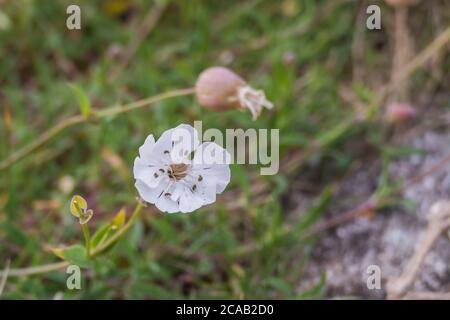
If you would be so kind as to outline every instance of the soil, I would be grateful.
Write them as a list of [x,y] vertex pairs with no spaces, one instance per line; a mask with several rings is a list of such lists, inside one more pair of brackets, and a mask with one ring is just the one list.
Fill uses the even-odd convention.
[[[425,230],[427,223],[426,219],[429,209],[436,200],[450,199],[450,165],[412,186],[404,194],[404,199],[413,204],[413,208],[397,207],[379,211],[371,218],[359,218],[322,234],[314,248],[310,262],[307,267],[301,287],[308,288],[318,282],[322,274],[326,272],[327,278],[325,293],[327,298],[342,298],[353,297],[367,299],[382,299],[386,297],[385,285],[388,277],[398,276],[413,253],[416,245]],[[391,177],[400,181],[406,181],[429,168],[450,153],[450,133],[426,132],[406,144],[423,152],[403,158],[393,163],[390,168]],[[411,291],[427,291],[446,292],[450,291],[450,241],[443,235],[427,256]],[[378,177],[381,175],[376,165],[362,167],[342,182],[336,199],[340,199],[326,215],[324,219],[338,215],[367,199],[375,190]],[[295,207],[308,206],[308,196],[304,191],[304,182],[300,179],[292,185],[291,205]],[[381,270],[381,289],[368,289],[366,284],[368,276],[367,269],[369,265],[378,265]]]

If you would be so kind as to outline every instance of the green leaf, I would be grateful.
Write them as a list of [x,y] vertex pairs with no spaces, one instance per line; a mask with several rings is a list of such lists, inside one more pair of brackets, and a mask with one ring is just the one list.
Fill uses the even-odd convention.
[[273,288],[279,291],[285,295],[286,296],[291,296],[292,294],[292,288],[290,284],[281,278],[271,277],[265,281],[269,287]]
[[123,207],[116,215],[112,221],[108,223],[101,226],[95,233],[92,237],[91,242],[91,248],[95,248],[100,245],[109,238],[115,234],[118,230],[124,226],[126,217],[126,211]]
[[296,226],[298,230],[305,230],[314,224],[321,216],[325,211],[331,199],[332,195],[332,187],[326,187],[325,189],[310,209],[306,212],[302,218]]
[[[106,241],[110,238],[116,233],[118,229],[114,229],[111,223],[107,225],[102,227],[97,238],[97,232],[96,235],[95,241],[91,241],[91,248],[93,249],[100,246]],[[101,254],[104,254],[108,252],[113,248],[120,238],[117,239],[102,250]]]
[[107,223],[98,228],[96,232],[94,234],[91,239],[91,247],[94,248],[96,247],[105,241],[111,228],[111,223]]
[[[62,249],[62,253],[58,248],[57,252],[62,255],[63,259],[70,263],[70,264],[74,264],[80,267],[81,268],[89,268],[93,266],[93,262],[88,257],[86,253],[86,249],[81,245],[77,244],[72,246]],[[55,253],[56,253],[54,249],[53,251]]]
[[273,181],[275,182],[275,187],[274,187],[272,192],[274,196],[278,196],[284,193],[287,189],[289,185],[288,180],[285,176],[279,175],[277,175],[273,177]]
[[121,208],[119,212],[117,213],[112,222],[112,225],[114,229],[118,229],[122,227],[124,225],[126,216],[126,212],[125,208]]
[[51,252],[61,259],[65,260],[64,259],[64,248],[52,247],[54,248],[50,248]]
[[354,128],[350,127],[348,121],[343,120],[343,122],[328,130],[320,134],[317,139],[319,147],[320,146],[328,146],[334,144],[344,136],[349,134]]
[[87,95],[82,88],[74,84],[69,84],[69,86],[73,92],[78,102],[80,109],[82,115],[87,118],[90,115],[91,111],[91,104]]

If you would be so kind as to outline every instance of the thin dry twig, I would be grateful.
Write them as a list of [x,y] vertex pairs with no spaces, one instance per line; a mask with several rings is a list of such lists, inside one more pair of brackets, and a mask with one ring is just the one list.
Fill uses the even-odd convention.
[[[308,231],[301,235],[301,239],[306,239],[315,236],[320,233],[333,229],[356,218],[360,217],[365,213],[378,209],[383,203],[383,199],[379,199],[376,194],[372,194],[369,198],[359,204],[355,207],[330,219],[315,225]],[[407,183],[400,187],[390,195],[401,194],[406,190],[406,186],[410,186],[418,183],[430,175],[435,173],[444,168],[450,161],[450,153],[429,169],[419,174],[413,178]],[[260,249],[264,246],[264,242],[262,243],[251,243],[242,247],[233,254],[237,256],[242,256],[254,251]],[[281,234],[287,234],[289,233],[294,229],[290,226],[286,226],[281,232]]]
[[447,167],[450,161],[450,154],[448,154],[448,155],[444,157],[425,171],[419,174],[414,177],[407,183],[402,186],[398,191],[398,193],[402,193],[406,191],[408,188],[417,183],[423,180],[427,177],[433,174],[438,172],[444,168]]
[[154,29],[167,7],[167,4],[164,3],[155,7],[150,10],[144,18],[142,22],[138,27],[135,33],[136,35],[132,37],[123,55],[121,60],[112,70],[110,74],[110,79],[113,80],[117,78],[127,66],[132,58],[136,53],[140,45]]
[[[10,269],[8,273],[9,278],[10,277],[17,277],[26,276],[44,273],[61,269],[66,267],[70,264],[69,263],[65,261],[54,263],[32,267],[17,269]],[[0,272],[0,276],[3,276],[4,272]]]
[[175,90],[153,96],[127,104],[119,106],[113,106],[102,110],[94,111],[87,117],[80,115],[76,115],[65,119],[58,123],[54,126],[40,135],[29,144],[16,151],[0,162],[0,171],[3,171],[16,163],[31,153],[44,145],[59,134],[67,129],[80,124],[89,122],[103,118],[111,117],[150,105],[161,101],[167,99],[182,96],[194,94],[194,90],[193,88]]
[[4,290],[9,273],[10,269],[10,261],[8,258],[6,265],[4,269],[0,274],[1,279],[0,280],[0,298]]
[[437,130],[435,129],[446,127],[450,125],[450,112],[442,112],[439,109],[439,116],[431,117],[427,119],[423,119],[422,121],[415,126],[393,137],[392,142],[397,145],[401,144],[409,140],[413,137],[420,135],[427,131],[432,130]]
[[338,226],[348,222],[358,217],[367,212],[375,210],[377,208],[377,204],[373,196],[368,199],[357,206],[343,213],[329,219],[312,227],[312,228],[303,235],[303,238],[308,238],[323,232],[337,227]]
[[389,299],[398,299],[403,297],[414,282],[419,273],[421,267],[426,256],[443,232],[450,228],[450,201],[440,201],[435,203],[430,210],[428,218],[428,225],[423,238],[417,245],[414,253],[404,269],[403,273],[397,278],[393,278],[389,279],[386,286]]
[[[358,205],[356,207],[338,215],[337,216],[314,227],[311,230],[307,235],[308,237],[316,234],[336,227],[342,224],[352,220],[360,216],[364,213],[369,211],[374,210],[380,205],[377,201],[375,194],[372,194],[370,197]],[[422,181],[427,177],[438,172],[447,166],[450,162],[450,153],[428,169],[414,177],[395,191],[392,195],[404,193],[408,188]]]
[[367,10],[367,3],[361,2],[356,19],[356,23],[354,27],[353,38],[351,50],[352,54],[352,76],[353,82],[364,82],[365,78],[365,72],[363,66],[363,58],[366,54],[365,41],[366,40],[364,31],[366,27],[365,24],[367,17],[366,8]]
[[408,63],[400,70],[396,73],[395,78],[390,81],[387,85],[381,88],[378,95],[379,105],[380,105],[388,95],[391,92],[396,89],[396,85],[402,84],[413,73],[438,54],[440,50],[446,46],[450,41],[450,26],[442,32],[424,49],[418,54]]
[[393,90],[398,97],[398,98],[403,100],[408,98],[409,81],[406,79],[400,83],[397,83],[398,75],[405,67],[412,55],[412,40],[410,36],[408,25],[408,7],[396,7],[395,12],[395,21],[394,44],[393,63],[391,71],[391,81],[393,84],[395,89]]

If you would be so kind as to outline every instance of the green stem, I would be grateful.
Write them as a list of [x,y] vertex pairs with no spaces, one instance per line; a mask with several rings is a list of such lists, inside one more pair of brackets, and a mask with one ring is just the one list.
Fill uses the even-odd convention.
[[[16,277],[27,276],[37,274],[46,273],[52,271],[58,270],[66,267],[70,265],[67,261],[63,261],[61,262],[54,263],[33,267],[24,268],[16,269],[9,269],[8,276],[9,277]],[[0,272],[0,276],[3,276],[3,272]]]
[[76,209],[78,214],[78,218],[80,219],[80,224],[82,225],[82,229],[85,240],[85,244],[87,257],[90,257],[90,234],[86,221],[83,222],[81,221],[85,219],[84,215],[86,214],[85,211],[82,210],[77,202],[78,201],[74,201],[74,205]]
[[131,217],[127,223],[115,233],[112,237],[107,240],[101,245],[92,250],[90,257],[93,258],[97,256],[103,252],[111,245],[116,241],[131,228],[139,216],[141,211],[144,206],[142,202],[140,201],[139,201]]
[[82,226],[83,233],[85,240],[86,251],[87,257],[90,257],[90,233],[88,227],[86,223],[85,222]]
[[88,118],[81,115],[76,115],[65,119],[55,125],[55,126],[44,132],[30,143],[19,149],[0,162],[0,172],[15,164],[20,160],[47,143],[49,141],[68,128],[87,122],[121,114],[153,104],[163,100],[175,97],[189,95],[194,93],[194,88],[189,88],[187,89],[180,89],[153,96],[124,105],[111,107],[103,110],[93,110],[91,115]]
[[[123,227],[119,229],[117,233],[106,241],[99,247],[95,248],[94,250],[90,251],[90,258],[94,258],[103,252],[129,230],[133,225],[140,215],[141,212],[144,205],[141,201],[139,201],[131,217],[128,221]],[[33,267],[14,269],[9,269],[8,277],[19,277],[45,273],[58,270],[66,267],[70,264],[66,260],[61,262],[55,263]],[[2,278],[4,271],[0,272],[0,276]],[[83,233],[85,231],[84,224],[83,226]],[[90,244],[90,237],[89,242]],[[86,239],[86,233],[85,236]]]

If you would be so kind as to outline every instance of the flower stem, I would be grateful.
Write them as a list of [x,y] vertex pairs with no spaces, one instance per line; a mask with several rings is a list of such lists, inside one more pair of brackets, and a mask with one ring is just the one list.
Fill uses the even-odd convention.
[[104,252],[107,249],[131,228],[139,216],[141,211],[144,206],[143,202],[139,201],[131,217],[127,223],[121,228],[110,238],[101,245],[92,250],[90,257],[93,258]]
[[[90,239],[89,232],[86,225],[82,225],[86,241],[87,250],[89,250],[88,257],[93,258],[104,252],[108,248],[131,228],[140,215],[141,212],[144,205],[141,201],[139,201],[131,217],[128,221],[123,227],[119,229],[117,233],[106,241],[100,246],[91,251],[88,248],[88,243],[90,247]],[[8,277],[19,277],[45,273],[58,270],[66,267],[70,264],[66,261],[54,263],[33,267],[14,269],[9,269],[8,273]],[[0,271],[0,279],[6,271]]]
[[153,96],[124,105],[111,107],[103,110],[93,110],[89,117],[85,117],[81,115],[76,115],[65,119],[55,125],[37,137],[30,143],[24,146],[11,154],[0,162],[0,171],[2,171],[17,163],[17,162],[42,146],[62,132],[71,127],[81,124],[107,117],[118,115],[124,113],[150,105],[166,99],[193,94],[195,90],[192,88],[174,90]]
[[87,224],[85,223],[86,224],[82,224],[83,236],[84,234],[85,241],[86,253],[87,257],[90,257],[90,233]]
[[78,218],[80,219],[80,225],[81,223],[83,233],[85,240],[86,253],[87,257],[90,257],[90,234],[86,221],[82,223],[82,219],[83,221],[85,217],[84,216],[85,212],[81,209],[77,201],[73,201],[74,205],[78,214]]

